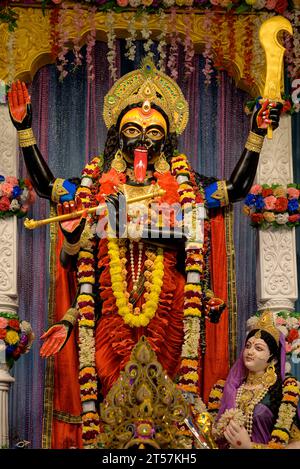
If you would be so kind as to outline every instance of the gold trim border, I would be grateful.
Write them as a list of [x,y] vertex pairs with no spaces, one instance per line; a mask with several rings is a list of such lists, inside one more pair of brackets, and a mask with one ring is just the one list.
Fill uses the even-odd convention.
[[233,225],[234,213],[232,204],[230,204],[226,207],[224,207],[225,227],[226,246],[227,264],[227,293],[228,297],[227,304],[228,309],[229,341],[229,363],[231,368],[237,357],[237,298],[236,287],[235,264],[235,251],[233,233]]
[[[54,357],[49,357],[47,360],[45,376],[44,399],[43,424],[42,435],[42,449],[51,449],[52,436],[53,410],[54,386]],[[51,224],[50,229],[50,249],[49,262],[50,280],[48,302],[48,322],[49,328],[54,322],[55,289],[56,260],[55,255],[58,232],[58,228],[57,224]],[[54,216],[56,214],[55,205],[51,203],[50,210],[50,216]]]

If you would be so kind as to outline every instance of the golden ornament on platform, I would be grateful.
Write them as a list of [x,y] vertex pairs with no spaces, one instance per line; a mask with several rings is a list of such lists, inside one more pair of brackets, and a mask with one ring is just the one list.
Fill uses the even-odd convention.
[[100,436],[100,440],[105,440],[108,449],[123,449],[136,448],[140,449],[151,448],[163,449],[170,448],[185,448],[184,436],[180,432],[179,427],[183,425],[189,411],[188,406],[181,392],[167,375],[158,361],[156,355],[144,335],[132,350],[131,357],[117,381],[112,387],[100,407],[100,412],[105,431],[104,438]]

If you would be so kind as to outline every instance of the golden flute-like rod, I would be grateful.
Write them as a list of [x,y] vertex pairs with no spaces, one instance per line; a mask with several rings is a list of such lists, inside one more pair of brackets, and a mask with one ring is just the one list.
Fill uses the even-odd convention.
[[[85,213],[91,214],[95,212],[100,209],[105,208],[106,204],[105,203],[99,205],[95,207],[91,207],[87,209],[84,209],[66,214],[56,216],[45,219],[37,220],[30,219],[26,218],[24,222],[24,226],[28,229],[34,229],[38,227],[52,223],[58,222],[62,222],[68,220],[77,218],[81,216]],[[166,191],[163,189],[155,190],[151,193],[144,195],[133,197],[126,200],[126,203],[129,204],[164,195]]]

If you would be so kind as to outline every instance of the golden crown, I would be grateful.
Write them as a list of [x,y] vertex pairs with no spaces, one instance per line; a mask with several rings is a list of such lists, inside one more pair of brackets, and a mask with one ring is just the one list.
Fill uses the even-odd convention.
[[275,325],[272,311],[268,310],[264,310],[258,320],[254,326],[254,329],[264,330],[265,331],[272,335],[278,345],[279,344],[280,332]]
[[104,106],[103,115],[105,123],[108,128],[117,123],[118,118],[120,114],[127,106],[147,101],[160,107],[168,117],[170,126],[170,131],[179,134],[183,132],[187,124],[189,115],[188,105],[180,88],[172,79],[162,72],[157,69],[151,59],[145,59],[142,63],[141,68],[125,75],[118,80],[113,86],[104,99]]

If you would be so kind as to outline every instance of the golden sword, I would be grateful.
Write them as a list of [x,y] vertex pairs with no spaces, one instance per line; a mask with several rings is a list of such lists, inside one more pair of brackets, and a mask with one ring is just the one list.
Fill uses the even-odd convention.
[[[282,102],[281,91],[281,87],[283,72],[283,57],[285,49],[280,43],[278,39],[278,33],[281,31],[285,31],[292,35],[293,35],[293,31],[291,23],[285,18],[281,16],[274,16],[262,23],[259,32],[259,40],[265,52],[266,60],[266,76],[263,94],[263,98],[272,101]],[[270,123],[267,130],[267,136],[270,140],[272,137],[272,127]]]

